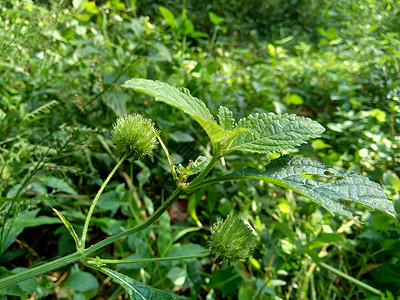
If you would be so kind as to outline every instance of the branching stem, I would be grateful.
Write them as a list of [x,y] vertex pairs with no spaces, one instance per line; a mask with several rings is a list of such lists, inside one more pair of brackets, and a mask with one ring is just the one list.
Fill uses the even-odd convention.
[[93,245],[86,249],[82,249],[74,253],[45,264],[17,274],[9,276],[0,280],[0,289],[17,284],[18,283],[27,279],[32,278],[75,262],[79,260],[84,260],[87,256],[108,245],[123,238],[124,238],[141,231],[148,227],[158,219],[174,202],[181,195],[183,191],[182,187],[179,186],[163,204],[145,221],[141,224],[130,229],[110,237]]

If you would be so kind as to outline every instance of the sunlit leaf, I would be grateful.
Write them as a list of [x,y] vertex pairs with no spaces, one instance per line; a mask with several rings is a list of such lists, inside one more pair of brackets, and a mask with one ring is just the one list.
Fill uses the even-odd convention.
[[238,135],[233,141],[228,150],[231,152],[236,150],[243,151],[247,151],[261,153],[270,153],[277,152],[295,147],[306,142],[310,139],[318,137],[325,129],[317,122],[305,117],[294,115],[285,114],[279,115],[272,113],[265,113],[261,114],[250,115],[249,117],[239,120],[237,128],[244,128],[251,132],[244,132]]
[[261,180],[275,184],[290,189],[311,199],[320,204],[333,214],[335,213],[352,217],[352,213],[347,202],[356,202],[375,210],[383,211],[390,215],[395,216],[395,212],[392,201],[386,197],[385,193],[379,184],[371,181],[366,177],[362,176],[343,170],[337,170],[320,163],[304,157],[291,157],[286,155],[273,160],[266,167],[265,171],[261,172],[253,168],[246,168],[240,171],[206,181],[203,185],[224,181],[251,179]]
[[191,96],[189,90],[182,88],[179,89],[171,86],[163,82],[137,78],[138,79],[131,79],[124,84],[124,87],[133,89],[147,94],[154,97],[156,101],[160,101],[168,104],[182,110],[184,112],[195,119],[205,130],[214,145],[215,144],[224,139],[226,135],[225,130],[217,124],[214,118],[204,103],[196,97]]

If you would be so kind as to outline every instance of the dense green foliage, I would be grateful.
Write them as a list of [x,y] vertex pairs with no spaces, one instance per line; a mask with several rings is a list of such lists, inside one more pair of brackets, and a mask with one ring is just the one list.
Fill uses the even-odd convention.
[[[267,172],[263,167],[274,159],[285,160],[280,154],[302,154],[333,167],[341,166],[382,184],[389,198],[400,201],[400,137],[400,37],[400,7],[396,1],[384,0],[333,1],[329,0],[205,1],[68,1],[40,2],[8,0],[0,2],[0,249],[0,278],[75,251],[75,241],[51,208],[55,208],[81,231],[92,198],[117,160],[110,132],[116,119],[129,113],[138,113],[153,120],[180,171],[180,179],[196,174],[219,141],[230,138],[227,132],[234,132],[233,116],[243,118],[251,114],[267,118],[269,112],[295,114],[316,120],[327,129],[320,138],[298,148],[272,154],[248,153],[243,156],[233,151],[217,163],[212,175],[218,176],[250,166],[247,171],[258,177]],[[234,182],[229,180],[199,190],[189,196],[180,198],[154,226],[102,250],[101,257],[133,259],[182,256],[201,252],[208,244],[209,225],[233,213],[246,220],[257,232],[258,243],[251,259],[231,266],[222,263],[213,272],[209,259],[117,265],[118,271],[138,285],[144,282],[156,288],[194,299],[334,299],[375,299],[375,294],[319,265],[321,261],[385,293],[388,300],[400,296],[400,227],[396,219],[380,212],[373,212],[355,203],[343,202],[344,209],[351,211],[355,219],[334,216],[305,197],[261,180]],[[91,244],[138,224],[162,204],[175,185],[167,159],[159,146],[150,158],[124,163],[99,200],[89,234]],[[0,300],[7,294],[21,299],[33,295],[39,299],[47,296],[71,299],[114,299],[126,293],[120,286],[111,283],[107,274],[91,273],[79,265],[72,265],[0,291]],[[188,116],[179,110],[155,101],[161,101],[173,105],[173,99],[156,99],[121,86],[131,78],[145,78],[163,81],[177,87],[185,87],[195,96],[205,101],[209,110],[201,106]],[[217,132],[210,142],[205,132]],[[204,120],[214,121],[218,117],[218,128]],[[333,174],[345,172],[326,167]],[[252,119],[240,120],[242,127]],[[236,140],[237,149],[244,150]],[[359,188],[367,187],[355,181]]]

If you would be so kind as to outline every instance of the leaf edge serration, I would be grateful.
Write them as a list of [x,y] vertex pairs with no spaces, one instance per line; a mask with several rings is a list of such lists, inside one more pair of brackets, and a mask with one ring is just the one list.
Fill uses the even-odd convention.
[[[251,133],[244,132],[235,137],[229,149],[230,152],[235,151],[244,151],[256,153],[274,153],[293,148],[305,143],[310,139],[318,138],[326,130],[323,126],[317,122],[309,118],[292,114],[277,114],[271,112],[267,113],[259,113],[253,114],[239,120],[235,128],[244,128],[250,130]],[[275,128],[274,125],[279,125],[279,121],[289,122],[280,127],[284,128],[290,125],[290,130],[275,132]],[[275,135],[282,135],[282,138],[277,139],[272,137]],[[263,122],[266,122],[264,128],[260,130]],[[269,137],[267,134],[267,128],[271,131]],[[296,128],[295,124],[302,124],[305,126],[299,126]],[[303,130],[303,132],[299,132],[299,130]],[[269,127],[266,125],[272,125]]]

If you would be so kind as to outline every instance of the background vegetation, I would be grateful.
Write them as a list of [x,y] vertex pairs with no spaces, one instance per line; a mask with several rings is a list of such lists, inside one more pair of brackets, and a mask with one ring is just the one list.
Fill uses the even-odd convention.
[[[209,153],[210,146],[201,128],[187,116],[144,95],[120,88],[120,84],[133,77],[156,79],[190,89],[192,94],[205,101],[215,115],[220,105],[228,106],[239,117],[258,112],[294,113],[307,116],[321,123],[327,129],[323,137],[300,149],[300,153],[325,163],[358,172],[383,185],[389,197],[399,201],[400,121],[400,6],[395,0],[318,1],[314,0],[218,1],[157,1],[153,0],[67,1],[27,1],[8,0],[0,2],[0,264],[0,277],[74,251],[74,242],[50,207],[55,207],[74,224],[83,224],[91,199],[116,161],[109,131],[118,116],[136,112],[154,120],[176,163],[186,164],[199,155]],[[331,215],[317,205],[289,191],[256,182],[239,182],[212,186],[181,200],[148,231],[104,249],[103,257],[130,258],[191,254],[198,244],[206,246],[209,224],[233,212],[249,222],[258,234],[258,246],[252,260],[232,266],[222,265],[212,273],[209,259],[157,264],[119,266],[122,273],[153,286],[193,299],[376,299],[373,294],[325,269],[317,268],[314,259],[318,256],[327,264],[386,293],[388,299],[400,298],[400,228],[398,222],[390,217],[357,206],[351,207],[358,216],[358,221]],[[151,158],[123,165],[99,201],[90,235],[91,243],[135,225],[155,210],[174,186],[166,159],[159,148]],[[1,291],[0,299],[7,299],[7,295],[19,298],[116,299],[125,292],[102,274],[92,274],[77,264]],[[232,155],[221,162],[214,172],[250,166],[260,168],[277,155],[247,155],[239,158]]]

